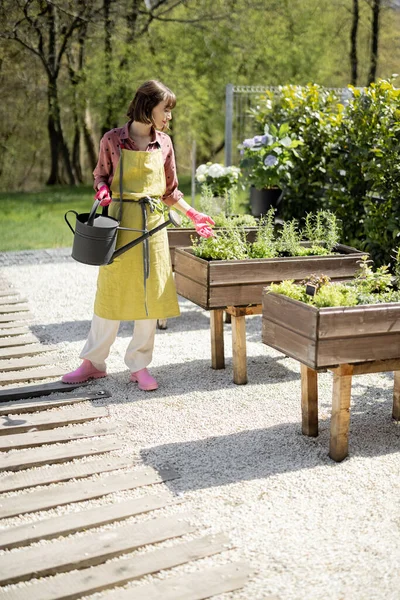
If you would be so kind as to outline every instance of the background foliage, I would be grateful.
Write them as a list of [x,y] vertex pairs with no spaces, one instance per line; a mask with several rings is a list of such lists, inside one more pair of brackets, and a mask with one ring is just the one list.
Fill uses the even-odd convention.
[[[48,181],[51,167],[48,127],[49,90],[56,84],[60,111],[59,126],[72,162],[70,171],[60,156],[55,183],[81,182],[89,184],[102,130],[125,122],[126,109],[137,86],[147,78],[160,78],[177,93],[178,104],[174,112],[173,133],[180,173],[188,173],[190,166],[190,151],[193,139],[197,142],[197,163],[222,160],[224,137],[224,109],[226,83],[269,86],[315,82],[322,86],[337,87],[347,86],[350,77],[349,54],[352,0],[153,0],[151,12],[143,0],[1,0],[0,78],[2,93],[0,128],[2,151],[0,178],[2,189],[37,189]],[[386,77],[399,70],[400,49],[398,36],[399,12],[391,8],[391,0],[382,0],[379,76]],[[371,1],[361,0],[360,5],[360,23],[358,39],[359,83],[365,85],[369,69]],[[53,54],[59,62],[56,70]],[[55,52],[50,48],[53,39]]]
[[256,126],[262,130],[270,122],[277,126],[287,125],[290,133],[295,133],[304,143],[297,148],[297,153],[292,158],[291,178],[286,183],[283,205],[285,218],[301,218],[305,213],[324,208],[331,210],[342,221],[343,241],[369,251],[378,263],[389,262],[394,247],[399,243],[400,231],[400,90],[396,89],[392,81],[382,80],[363,89],[348,86],[349,93],[344,102],[341,96],[320,86],[284,86],[274,94],[268,93],[260,97],[259,105],[253,111]]

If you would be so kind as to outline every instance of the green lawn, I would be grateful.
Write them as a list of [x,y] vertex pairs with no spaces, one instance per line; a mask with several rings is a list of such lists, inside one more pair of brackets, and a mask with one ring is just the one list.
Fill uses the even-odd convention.
[[[10,251],[29,250],[72,246],[73,236],[64,219],[65,213],[69,210],[75,210],[78,214],[89,212],[94,200],[94,189],[88,185],[79,187],[46,187],[42,191],[33,193],[23,193],[19,192],[11,193],[4,192],[0,194],[0,252]],[[191,183],[190,176],[180,176],[179,181],[179,188],[184,194],[187,201],[191,204]],[[239,207],[238,213],[246,212],[245,206],[247,197],[246,192],[241,191],[239,195],[239,201],[244,203],[243,207]],[[196,193],[194,205],[198,210],[200,207],[200,194]],[[73,228],[75,221],[75,215],[71,213],[69,217]]]
[[[0,193],[0,251],[11,251],[63,247],[72,246],[73,236],[64,219],[64,214],[70,209],[75,210],[78,214],[88,212],[93,203],[94,191],[91,186],[73,188],[69,187],[48,187],[37,193]],[[190,203],[190,177],[181,177],[180,182],[180,188]],[[75,217],[72,213],[69,218],[74,227]]]

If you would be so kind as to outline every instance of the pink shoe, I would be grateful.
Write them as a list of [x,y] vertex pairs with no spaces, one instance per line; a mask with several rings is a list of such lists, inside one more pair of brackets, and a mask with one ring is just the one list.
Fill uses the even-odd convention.
[[131,382],[137,382],[140,390],[147,391],[156,390],[158,387],[157,381],[151,376],[146,367],[136,372],[132,372],[130,378]]
[[86,382],[87,380],[92,379],[105,377],[108,374],[104,371],[101,371],[94,367],[92,363],[88,359],[83,359],[81,366],[74,371],[71,372],[64,375],[61,380],[64,383],[70,384]]

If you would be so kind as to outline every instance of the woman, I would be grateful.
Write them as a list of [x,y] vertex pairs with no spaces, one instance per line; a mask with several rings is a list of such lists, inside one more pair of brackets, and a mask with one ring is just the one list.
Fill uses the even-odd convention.
[[[172,91],[160,82],[151,80],[139,87],[129,107],[128,113],[129,121],[122,127],[107,132],[101,140],[98,164],[94,171],[94,187],[97,192],[95,196],[102,206],[109,206],[109,215],[121,221],[121,226],[139,230],[152,229],[164,221],[162,204],[177,209],[191,219],[199,235],[206,237],[213,235],[210,225],[214,225],[214,221],[208,216],[194,210],[183,199],[183,195],[178,189],[174,152],[171,140],[166,132],[176,100]],[[94,309],[94,314],[88,339],[80,355],[83,361],[80,367],[62,378],[63,383],[78,383],[107,375],[105,361],[116,338],[121,320],[135,320],[134,332],[125,354],[125,363],[131,371],[130,380],[138,383],[139,389],[148,391],[157,389],[158,385],[147,369],[152,359],[157,320],[176,316],[180,314],[173,278],[166,230],[164,229],[147,240],[122,254],[110,264],[100,267]],[[142,234],[119,230],[117,242],[117,249]]]

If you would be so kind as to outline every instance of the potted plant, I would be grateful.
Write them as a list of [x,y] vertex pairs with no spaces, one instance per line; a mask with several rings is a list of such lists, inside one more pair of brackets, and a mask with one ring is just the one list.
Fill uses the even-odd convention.
[[292,156],[298,156],[296,148],[302,144],[301,140],[295,138],[294,134],[289,134],[289,125],[284,123],[278,127],[266,124],[263,135],[257,135],[252,138],[245,139],[239,146],[242,158],[240,164],[245,179],[250,185],[250,203],[251,213],[257,217],[267,213],[270,207],[278,208],[286,184],[290,179],[290,172],[293,167]]
[[231,194],[237,191],[240,175],[240,168],[233,166],[224,167],[222,164],[209,162],[201,165],[196,169],[195,177],[196,181],[201,185],[201,196],[211,195],[214,199],[212,216],[221,212],[226,212],[227,207]]

